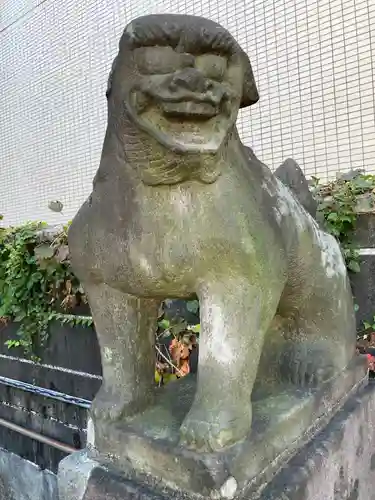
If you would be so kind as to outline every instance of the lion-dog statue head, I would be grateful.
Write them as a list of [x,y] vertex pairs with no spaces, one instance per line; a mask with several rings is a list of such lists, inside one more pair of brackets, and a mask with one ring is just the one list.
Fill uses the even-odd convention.
[[[126,126],[127,134],[122,136],[121,140],[129,160],[134,159],[141,169],[142,180],[148,185],[170,184],[197,177],[202,181],[208,183],[215,181],[220,172],[217,155],[234,129],[239,108],[256,103],[259,98],[249,59],[232,36],[221,26],[212,21],[191,16],[169,15],[152,15],[136,19],[127,26],[120,41],[118,55],[114,61],[108,84],[107,94],[110,120],[117,124],[119,130],[124,130],[124,120],[128,120]],[[142,165],[140,150],[149,150],[152,160]],[[159,144],[159,158],[155,156],[155,142]]]

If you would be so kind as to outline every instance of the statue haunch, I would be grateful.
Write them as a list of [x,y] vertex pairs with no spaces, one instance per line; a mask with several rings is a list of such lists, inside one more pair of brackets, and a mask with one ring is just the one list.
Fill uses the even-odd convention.
[[[272,369],[275,380],[301,387],[317,387],[347,367],[355,351],[355,331],[352,300],[344,262],[336,241],[322,230],[285,185],[241,143],[235,125],[239,108],[254,104],[258,97],[250,62],[233,37],[218,24],[198,17],[174,15],[151,15],[132,21],[123,33],[108,83],[108,124],[99,168],[94,180],[92,193],[74,218],[69,233],[72,264],[87,293],[100,343],[104,382],[93,403],[92,416],[98,422],[113,421],[136,414],[152,404],[154,391],[154,335],[160,302],[165,298],[188,298],[196,294],[200,300],[201,330],[197,386],[194,402],[180,429],[182,444],[199,451],[219,450],[240,440],[249,434],[252,420],[251,394],[258,374],[259,384],[266,383],[268,370]],[[271,345],[276,346],[271,363],[267,353]]]

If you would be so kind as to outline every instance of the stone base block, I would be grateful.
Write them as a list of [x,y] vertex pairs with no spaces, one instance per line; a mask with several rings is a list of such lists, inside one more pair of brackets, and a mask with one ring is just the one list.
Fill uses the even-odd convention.
[[57,480],[56,475],[46,469],[43,470],[33,463],[15,454],[0,448],[0,500],[57,500]]
[[179,445],[179,428],[192,403],[195,392],[195,378],[189,376],[182,380],[168,385],[159,392],[156,404],[134,418],[101,426],[99,422],[95,427],[95,435],[91,457],[99,462],[115,466],[125,477],[153,486],[160,483],[177,491],[183,491],[189,495],[224,497],[257,491],[270,481],[277,471],[307,442],[326,425],[347,399],[367,383],[367,369],[362,357],[355,357],[350,365],[337,376],[321,385],[318,389],[298,389],[293,385],[277,384],[267,393],[264,389],[253,396],[253,419],[252,428],[246,439],[229,448],[213,453],[196,453]]
[[331,421],[327,428],[298,453],[262,492],[260,500],[375,500],[375,384],[372,380],[366,389],[359,395],[350,399]]
[[[92,489],[96,490],[108,481],[112,484],[122,484],[121,488],[137,488],[140,484],[155,496],[194,498],[256,498],[265,488],[269,488],[281,468],[288,467],[288,461],[309,442],[323,429],[329,430],[333,424],[328,422],[338,411],[341,416],[349,401],[355,401],[368,382],[363,366],[363,360],[359,356],[340,376],[328,383],[317,392],[312,391],[296,392],[288,391],[280,392],[254,403],[254,424],[250,437],[238,446],[227,449],[223,454],[201,454],[190,452],[178,446],[178,428],[192,395],[192,389],[186,380],[185,392],[173,397],[172,407],[168,398],[163,398],[160,403],[140,416],[117,426],[109,426],[100,433],[96,430],[95,445],[99,440],[101,453],[92,448],[85,454],[72,455],[60,465],[60,489],[63,500],[81,500]],[[117,479],[110,479],[117,472]],[[177,399],[180,405],[173,404]]]
[[[221,497],[248,500],[375,500],[375,384],[372,383],[360,393],[351,397],[330,422],[324,430],[294,456],[262,491],[253,492],[249,491],[236,495],[230,480],[221,491]],[[59,473],[59,500],[164,500],[173,499],[189,500],[197,498],[194,494],[187,495],[181,492],[156,484],[152,488],[144,483],[133,481],[88,457],[86,452],[78,452],[62,461]],[[218,495],[211,494],[209,498],[217,498]]]

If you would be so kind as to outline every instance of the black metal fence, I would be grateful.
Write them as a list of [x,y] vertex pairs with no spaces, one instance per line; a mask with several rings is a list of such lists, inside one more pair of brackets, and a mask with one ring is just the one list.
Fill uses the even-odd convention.
[[59,461],[71,451],[85,447],[87,432],[87,411],[93,398],[101,384],[101,367],[99,350],[95,333],[92,328],[62,326],[58,324],[52,325],[48,344],[43,353],[41,362],[37,363],[25,358],[21,349],[16,348],[9,350],[4,342],[10,338],[17,338],[16,332],[17,326],[11,325],[0,327],[0,447],[12,452],[49,470],[56,472]]

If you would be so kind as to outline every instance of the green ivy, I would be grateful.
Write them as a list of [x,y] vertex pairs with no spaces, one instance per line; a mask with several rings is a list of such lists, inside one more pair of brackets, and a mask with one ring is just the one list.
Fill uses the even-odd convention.
[[8,347],[22,347],[26,353],[33,356],[46,342],[50,324],[54,321],[73,324],[88,324],[93,320],[83,317],[63,314],[65,310],[73,308],[80,300],[84,300],[84,295],[77,279],[70,270],[68,258],[67,235],[67,226],[50,241],[44,234],[46,224],[38,222],[33,222],[17,227],[4,229],[0,229],[0,317],[3,323],[10,321],[18,324],[18,340],[11,340],[7,342]]
[[360,272],[359,254],[358,249],[353,242],[353,234],[356,228],[358,217],[357,209],[358,201],[358,196],[366,194],[369,196],[370,204],[373,205],[374,199],[373,191],[375,188],[375,176],[371,175],[366,175],[359,172],[354,172],[353,175],[349,175],[344,178],[339,178],[327,184],[321,185],[318,178],[313,177],[313,192],[318,204],[318,217],[324,225],[326,230],[337,238],[341,246],[348,270],[354,272]]

